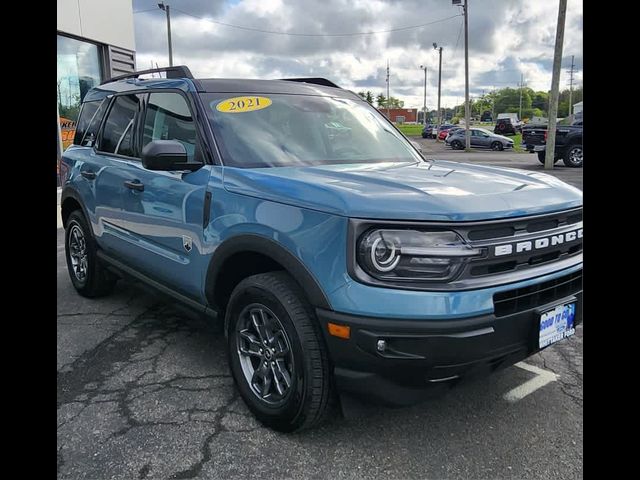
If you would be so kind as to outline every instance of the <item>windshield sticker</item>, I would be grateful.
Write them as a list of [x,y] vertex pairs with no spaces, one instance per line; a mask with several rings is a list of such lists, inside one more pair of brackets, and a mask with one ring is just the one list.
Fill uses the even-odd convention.
[[269,107],[272,103],[271,98],[256,96],[243,96],[241,97],[236,97],[227,99],[219,103],[216,107],[217,110],[224,113],[238,113],[255,111]]

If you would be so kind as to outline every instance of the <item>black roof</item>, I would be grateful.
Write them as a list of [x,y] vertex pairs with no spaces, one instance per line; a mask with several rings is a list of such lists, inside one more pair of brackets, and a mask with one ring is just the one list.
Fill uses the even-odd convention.
[[198,90],[201,91],[215,93],[256,93],[313,95],[330,96],[344,96],[351,97],[355,95],[353,92],[336,87],[332,87],[313,83],[306,83],[296,79],[286,80],[267,80],[245,79],[196,79],[199,86]]
[[[188,68],[183,65],[132,72],[105,80],[100,86],[93,89],[87,96],[92,100],[104,97],[104,95],[118,91],[141,90],[148,88],[180,88],[190,90],[189,81],[193,84],[198,92],[219,93],[281,94],[315,95],[320,96],[340,96],[361,99],[358,95],[353,92],[341,88],[326,78],[297,78],[269,80],[220,78],[214,79],[195,79]],[[167,78],[139,78],[142,74],[165,73]]]

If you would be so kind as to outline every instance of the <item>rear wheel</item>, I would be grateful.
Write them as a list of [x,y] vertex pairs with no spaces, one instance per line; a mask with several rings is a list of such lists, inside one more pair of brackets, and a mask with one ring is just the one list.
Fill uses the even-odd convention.
[[229,361],[234,379],[240,393],[248,407],[262,423],[276,430],[288,432],[314,427],[326,417],[333,394],[328,354],[314,312],[297,283],[285,272],[270,272],[249,277],[240,282],[234,290],[228,304],[226,318]]
[[76,210],[69,215],[65,228],[65,251],[68,270],[73,285],[80,295],[91,298],[106,295],[111,292],[117,281],[117,277],[105,269],[97,257],[97,246],[84,216],[80,210]]
[[491,149],[495,151],[502,151],[504,148],[503,144],[500,142],[496,141],[491,144]]
[[564,164],[568,167],[582,167],[583,163],[583,149],[582,145],[570,145],[566,150],[563,159]]

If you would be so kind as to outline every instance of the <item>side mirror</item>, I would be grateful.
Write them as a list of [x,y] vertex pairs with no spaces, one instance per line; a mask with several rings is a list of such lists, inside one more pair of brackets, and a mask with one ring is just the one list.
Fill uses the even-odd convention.
[[417,151],[418,150],[421,154],[423,153],[422,146],[420,143],[413,141],[411,141],[411,143]]
[[143,167],[149,170],[160,171],[197,170],[203,165],[199,163],[188,162],[187,152],[184,145],[180,142],[173,140],[154,140],[146,145],[143,149],[141,154]]

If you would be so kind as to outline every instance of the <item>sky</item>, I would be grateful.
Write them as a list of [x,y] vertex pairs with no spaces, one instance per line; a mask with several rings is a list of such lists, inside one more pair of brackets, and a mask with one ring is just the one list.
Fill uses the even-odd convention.
[[[434,42],[442,47],[442,107],[452,107],[464,102],[464,38],[462,8],[452,5],[452,0],[170,0],[174,65],[187,65],[196,78],[250,78],[271,79],[295,77],[325,77],[344,88],[356,91],[370,90],[375,95],[386,92],[386,65],[390,63],[390,95],[405,101],[405,108],[422,108],[424,93],[424,72],[419,66],[427,66],[426,102],[429,109],[436,108],[438,81],[438,53],[433,47]],[[502,87],[517,88],[522,74],[525,85],[537,91],[550,91],[558,8],[558,0],[469,0],[469,85],[472,98]],[[168,65],[168,56],[165,13],[157,7],[158,0],[133,0],[137,69]],[[575,57],[574,85],[582,85],[583,29],[582,0],[569,0],[566,19],[560,89],[568,88],[571,56]]]

